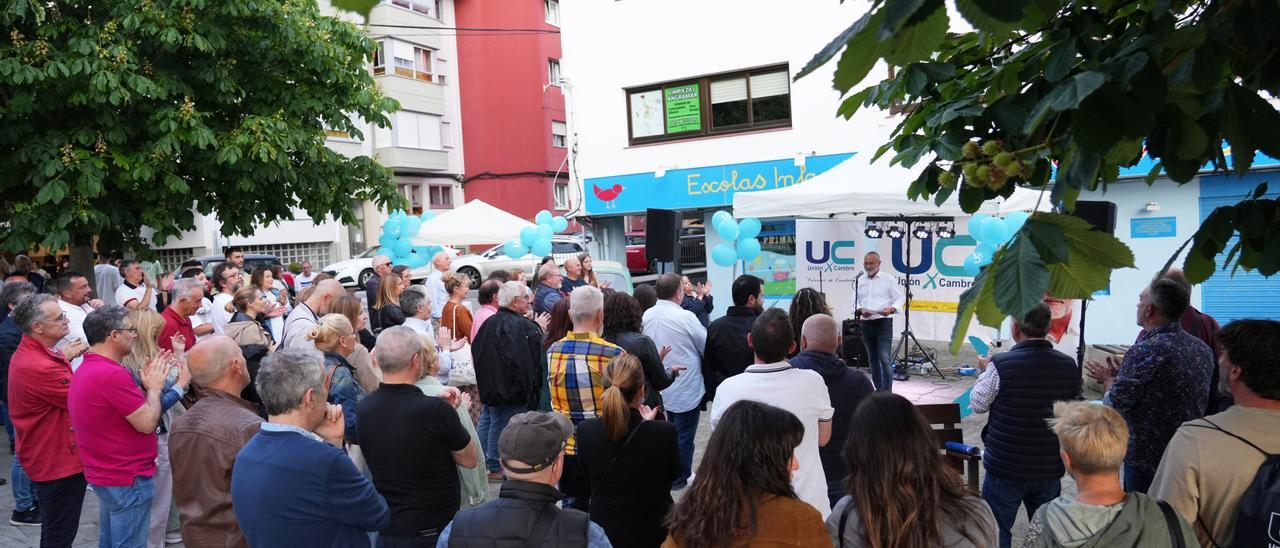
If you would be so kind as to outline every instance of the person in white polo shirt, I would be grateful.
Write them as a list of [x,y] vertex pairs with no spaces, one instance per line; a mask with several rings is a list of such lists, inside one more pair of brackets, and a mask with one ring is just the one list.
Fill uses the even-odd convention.
[[733,403],[742,400],[752,400],[784,409],[796,415],[805,426],[804,438],[794,451],[799,465],[792,477],[792,486],[798,498],[816,508],[825,519],[831,512],[826,479],[818,448],[827,444],[831,437],[834,410],[824,381],[818,372],[793,368],[785,358],[795,345],[792,327],[785,313],[779,309],[768,309],[756,319],[747,340],[755,355],[755,364],[747,367],[744,373],[726,379],[719,387],[711,409],[711,427],[715,428],[720,418]]
[[132,310],[145,307],[158,312],[156,293],[151,280],[147,278],[146,274],[139,262],[135,260],[123,260],[120,266],[121,275],[123,279],[122,285],[116,289],[115,297],[118,304]]
[[87,340],[83,328],[84,321],[88,314],[104,304],[101,300],[91,298],[93,290],[86,276],[78,271],[66,271],[55,280],[54,289],[59,298],[57,304],[69,321],[69,334],[61,340],[58,346],[69,360],[73,368],[77,368],[82,360],[81,354],[88,348]]

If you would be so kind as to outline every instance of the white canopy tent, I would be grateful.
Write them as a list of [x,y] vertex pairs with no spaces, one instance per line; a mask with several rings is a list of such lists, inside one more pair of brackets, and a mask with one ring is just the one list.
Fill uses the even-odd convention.
[[[847,160],[805,182],[782,188],[752,192],[736,193],[733,198],[733,215],[738,218],[763,218],[796,217],[821,218],[863,216],[967,216],[958,203],[958,190],[940,206],[934,204],[932,199],[909,200],[906,192],[930,158],[924,158],[910,170],[899,165],[889,166],[889,154],[874,163],[870,163],[871,149],[865,149]],[[1041,191],[1019,187],[1009,198],[985,202],[980,212],[1001,215],[1016,211],[1029,211],[1050,209],[1048,195],[1041,200]]]
[[423,222],[418,233],[410,237],[414,245],[424,245],[443,244],[458,246],[499,243],[516,238],[523,228],[536,226],[530,222],[477,199],[466,203],[461,206]]

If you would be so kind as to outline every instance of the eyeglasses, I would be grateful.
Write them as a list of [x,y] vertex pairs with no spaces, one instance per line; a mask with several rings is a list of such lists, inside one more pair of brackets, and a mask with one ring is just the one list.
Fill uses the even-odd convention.
[[113,331],[129,332],[133,333],[135,335],[139,334],[139,329],[136,327],[130,327],[126,328],[122,328]]
[[39,321],[44,322],[51,323],[56,322],[63,322],[69,320],[65,312],[63,312],[53,318],[43,319]]

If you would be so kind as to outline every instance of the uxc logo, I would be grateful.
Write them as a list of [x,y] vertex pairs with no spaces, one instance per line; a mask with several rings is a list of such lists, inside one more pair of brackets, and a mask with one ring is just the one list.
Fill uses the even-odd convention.
[[[970,277],[963,269],[963,264],[950,264],[945,261],[944,250],[953,246],[976,246],[976,240],[969,235],[959,235],[954,238],[941,240],[936,243],[932,237],[913,242],[913,256],[918,248],[921,258],[920,263],[909,267],[911,275],[918,275],[928,272],[936,264],[938,273],[945,277]],[[860,263],[860,258],[855,250],[856,242],[849,240],[837,240],[833,241],[805,241],[805,260],[810,264],[856,265]],[[908,271],[905,248],[901,239],[893,239],[889,261],[896,271],[904,273]]]
[[[821,264],[829,262],[841,265],[851,265],[859,263],[856,253],[851,252],[839,253],[843,250],[853,250],[857,242],[846,240],[839,241],[805,242],[805,258],[809,264]],[[821,256],[814,257],[814,243],[819,243]]]

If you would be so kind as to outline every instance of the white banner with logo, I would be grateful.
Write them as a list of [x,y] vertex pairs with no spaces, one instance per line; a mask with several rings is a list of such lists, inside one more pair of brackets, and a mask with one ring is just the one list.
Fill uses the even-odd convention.
[[[909,267],[912,300],[910,304],[912,332],[921,340],[945,341],[950,339],[961,293],[973,284],[973,278],[963,271],[963,261],[977,243],[966,232],[949,239],[939,239],[934,236],[921,240],[908,235],[900,240],[887,237],[874,239],[864,236],[865,223],[861,220],[819,220],[796,220],[796,266],[797,288],[811,287],[825,294],[836,318],[841,320],[851,318],[855,279],[863,270],[863,256],[874,250],[881,256],[881,273],[893,276],[905,291]],[[995,331],[973,321],[968,333],[989,340],[995,336]],[[895,333],[900,333],[904,326],[905,314],[894,315]],[[967,216],[955,220],[957,232],[966,231]]]

